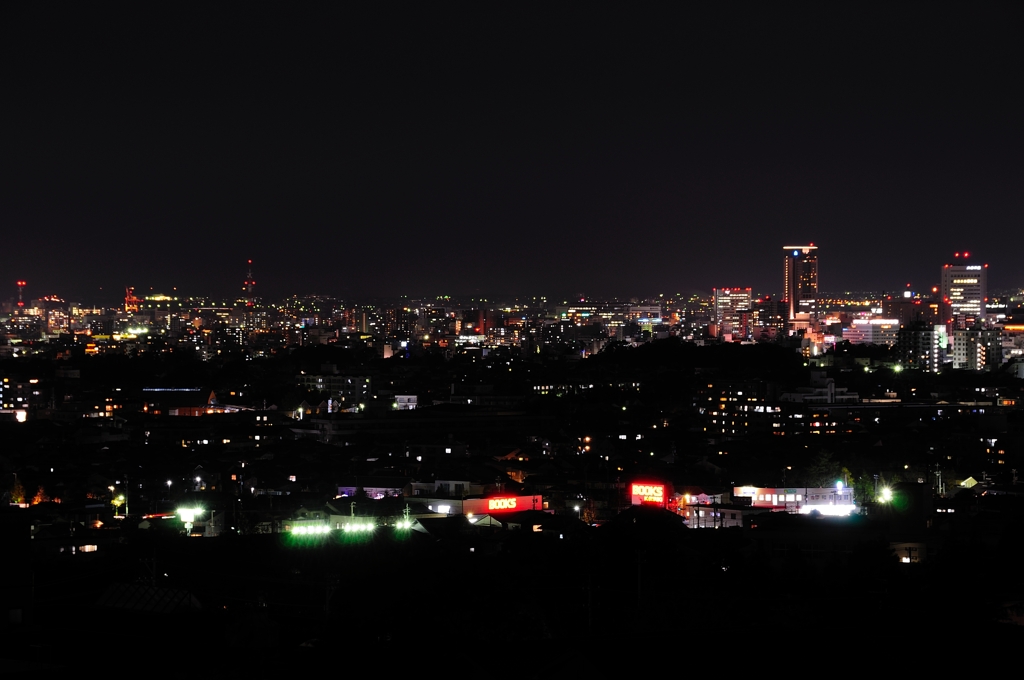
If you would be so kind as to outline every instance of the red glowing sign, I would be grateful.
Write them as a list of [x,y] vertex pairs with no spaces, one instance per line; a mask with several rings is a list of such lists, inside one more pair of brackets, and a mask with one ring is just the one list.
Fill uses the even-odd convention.
[[542,496],[538,495],[529,496],[500,497],[473,499],[464,499],[463,504],[463,512],[468,515],[472,515],[488,513],[517,512],[531,510],[545,510]]
[[632,505],[651,504],[655,504],[664,507],[665,503],[665,486],[660,484],[633,483],[631,486]]

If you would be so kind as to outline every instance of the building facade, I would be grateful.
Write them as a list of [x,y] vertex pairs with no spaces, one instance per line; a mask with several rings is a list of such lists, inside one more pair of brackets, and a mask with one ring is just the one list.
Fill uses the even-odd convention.
[[[745,326],[749,325],[749,313],[745,315],[740,312],[750,312],[752,301],[751,287],[741,288],[736,287],[732,288],[713,288],[715,322],[719,325],[721,337],[732,333],[733,339],[746,338],[749,333]],[[744,324],[744,315],[748,323]]]
[[969,329],[955,329],[952,334],[953,364],[953,369],[964,369],[977,371],[992,370],[1002,364],[1003,357],[1002,344],[1002,333],[998,330],[977,327]]
[[948,349],[948,338],[946,326],[942,324],[933,324],[917,323],[900,329],[898,337],[898,348],[901,362],[908,366],[931,372],[938,372],[942,366]]
[[843,329],[842,339],[853,344],[871,344],[891,346],[897,342],[900,327],[898,319],[857,319],[852,321],[849,327]]
[[944,264],[941,274],[941,300],[948,305],[951,318],[943,321],[951,322],[952,328],[969,328],[978,323],[984,322],[986,313],[987,291],[987,264],[975,264],[968,260],[968,253],[956,253],[953,263]]
[[784,288],[790,330],[805,329],[817,318],[819,281],[817,247],[810,243],[809,245],[785,246],[784,277]]

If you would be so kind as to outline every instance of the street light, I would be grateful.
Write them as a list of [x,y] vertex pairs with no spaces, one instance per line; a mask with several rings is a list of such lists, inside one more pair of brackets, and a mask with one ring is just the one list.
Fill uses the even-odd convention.
[[574,510],[577,512],[578,518],[579,519],[581,519],[580,513],[580,509],[581,509],[579,505],[575,505],[577,506],[574,506]]

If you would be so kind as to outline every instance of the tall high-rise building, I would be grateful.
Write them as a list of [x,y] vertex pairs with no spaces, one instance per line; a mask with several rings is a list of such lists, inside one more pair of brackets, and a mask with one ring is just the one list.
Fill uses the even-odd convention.
[[931,372],[939,372],[949,344],[947,330],[945,324],[930,324],[920,321],[900,328],[898,332],[897,347],[902,363],[908,366]]
[[807,328],[810,322],[816,320],[818,308],[818,266],[817,247],[812,244],[807,245],[785,246],[784,293],[787,306],[789,327],[793,329]]
[[948,306],[953,328],[968,328],[985,320],[987,296],[987,264],[978,264],[970,261],[968,252],[955,254],[954,262],[943,265],[941,276],[941,299]]
[[1003,359],[1001,331],[994,329],[970,328],[954,330],[952,334],[953,364],[953,369],[965,369],[979,371],[986,370],[990,371],[1000,367]]
[[736,287],[732,288],[713,288],[715,322],[720,325],[720,334],[731,333],[745,337],[747,333],[742,327],[740,311],[750,311],[752,300],[751,287],[741,288]]

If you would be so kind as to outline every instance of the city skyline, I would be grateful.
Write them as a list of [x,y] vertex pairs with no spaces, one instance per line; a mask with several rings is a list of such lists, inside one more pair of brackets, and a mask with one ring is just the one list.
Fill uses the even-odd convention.
[[[34,290],[28,281],[20,279],[12,283],[12,296],[6,297],[0,292],[0,300],[17,300],[20,306],[24,306],[24,300],[42,300],[55,297],[64,300],[104,306],[118,306],[123,302],[131,311],[148,296],[162,299],[169,295],[181,300],[194,298],[228,301],[246,301],[250,307],[258,300],[279,300],[295,297],[359,298],[366,301],[410,299],[425,300],[451,298],[466,300],[495,300],[543,298],[552,303],[560,299],[564,302],[591,300],[652,300],[657,298],[684,299],[698,297],[717,299],[720,290],[728,291],[730,287],[714,286],[659,292],[645,291],[641,294],[588,295],[585,291],[479,290],[471,291],[452,289],[441,291],[421,291],[417,294],[401,293],[386,295],[378,291],[359,295],[337,290],[305,290],[281,291],[277,285],[273,295],[265,295],[256,285],[252,259],[248,259],[243,266],[245,271],[243,284],[230,290],[205,291],[200,283],[193,289],[179,290],[176,285],[164,290],[150,285],[149,289],[138,288],[138,299],[135,285],[126,285],[119,289],[107,290],[101,288],[80,298],[56,290],[44,291]],[[944,263],[934,283],[919,285],[907,284],[889,289],[870,287],[856,290],[822,289],[818,287],[817,245],[812,244],[804,246],[787,245],[782,248],[785,254],[782,286],[778,289],[755,289],[750,286],[731,286],[737,290],[747,290],[747,295],[766,296],[787,302],[787,315],[792,321],[802,299],[804,306],[817,306],[811,302],[833,295],[883,295],[905,294],[907,290],[925,294],[930,290],[946,299],[950,297],[951,272],[968,273],[981,268],[981,285],[970,289],[974,298],[987,298],[988,293],[1013,295],[1024,289],[1024,285],[1002,288],[988,286],[989,265],[972,258],[972,265],[966,264],[970,252],[956,253]],[[797,281],[801,276],[805,278],[802,295],[796,291]],[[977,315],[977,303],[969,311]],[[953,309],[959,309],[959,302],[954,302]],[[963,289],[958,289],[955,295],[962,295]],[[797,273],[791,278],[790,269]]]
[[[133,673],[169,657],[188,669],[327,667],[364,650],[405,672],[430,675],[438,664],[527,677],[607,674],[615,660],[686,645],[698,667],[728,650],[809,668],[843,642],[943,639],[964,622],[993,649],[1018,636],[1024,588],[1017,576],[1024,454],[1023,100],[1024,4],[717,3],[633,4],[51,4],[13,1],[0,5],[4,132],[0,140],[0,466],[6,578],[0,601],[6,671],[77,671],[105,645],[123,651],[115,672]],[[951,653],[900,654],[925,668]],[[747,613],[758,600],[773,602],[771,619]],[[629,651],[601,650],[601,638],[622,641]],[[163,635],[167,623],[206,636]],[[477,609],[501,625],[472,626]]]
[[233,292],[239,283],[238,262],[253,258],[262,294],[272,297],[299,291],[328,291],[343,295],[416,295],[445,292],[542,291],[557,295],[630,296],[706,290],[725,283],[777,292],[777,265],[761,256],[781,243],[818,243],[824,255],[822,291],[937,286],[935,264],[957,251],[977,252],[991,264],[991,288],[1024,285],[1012,248],[1021,222],[1018,99],[1004,86],[1019,77],[1021,8],[1001,6],[986,14],[933,8],[838,8],[809,14],[798,8],[595,10],[588,13],[510,11],[495,21],[489,13],[347,8],[309,15],[211,10],[198,22],[187,12],[74,8],[52,13],[25,5],[5,8],[4,77],[10,88],[0,213],[9,253],[0,280],[27,279],[34,290],[80,298],[125,287]]

